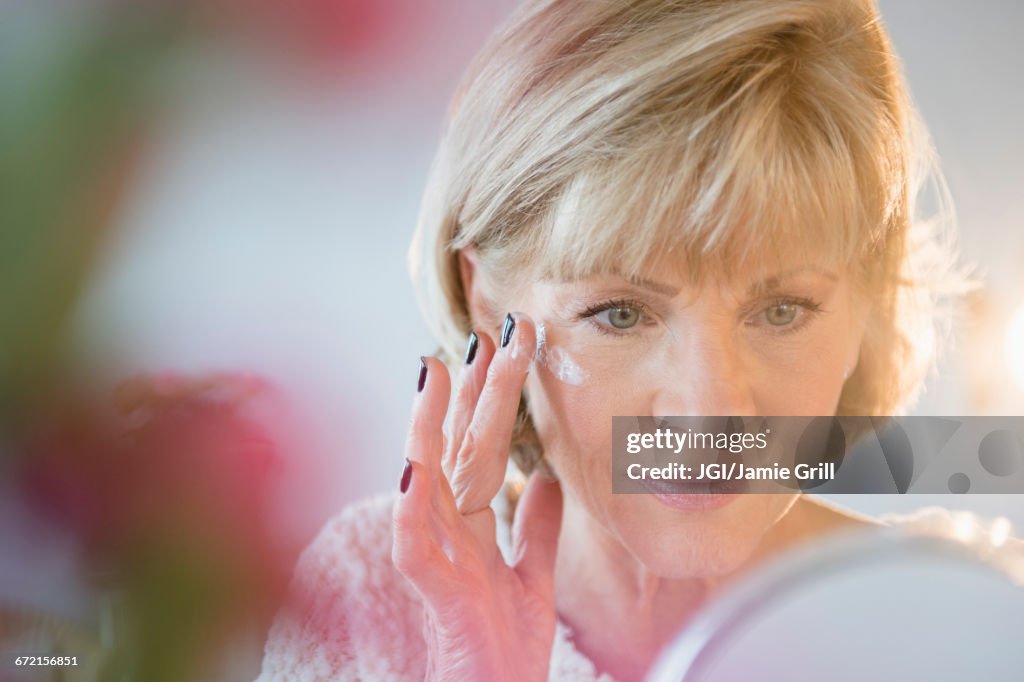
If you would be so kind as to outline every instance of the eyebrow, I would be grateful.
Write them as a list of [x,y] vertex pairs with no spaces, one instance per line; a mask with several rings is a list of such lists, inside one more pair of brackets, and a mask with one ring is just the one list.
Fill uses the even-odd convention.
[[[821,275],[832,281],[837,281],[838,277],[834,272],[818,266],[803,266],[774,274],[753,284],[748,290],[748,295],[753,296],[778,289],[783,281],[808,271]],[[640,288],[646,289],[668,297],[674,297],[679,294],[680,288],[644,278],[626,278],[629,283]]]
[[838,276],[834,272],[818,266],[805,266],[784,271],[780,273],[774,274],[758,282],[755,282],[748,290],[748,296],[752,296],[776,290],[780,288],[780,284],[786,280],[800,274],[807,272],[811,272],[824,277],[834,282],[838,280]]
[[681,289],[677,287],[673,287],[666,284],[660,283],[655,281],[642,278],[626,278],[629,283],[640,288],[646,289],[671,298],[676,296],[680,293]]

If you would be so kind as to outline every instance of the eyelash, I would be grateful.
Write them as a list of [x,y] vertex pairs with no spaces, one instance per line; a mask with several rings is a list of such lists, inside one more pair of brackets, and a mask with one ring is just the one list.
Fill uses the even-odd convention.
[[600,332],[612,336],[625,336],[632,332],[628,329],[616,331],[597,322],[594,318],[599,314],[606,311],[619,308],[635,308],[641,313],[641,321],[637,325],[643,324],[643,319],[649,317],[649,307],[642,302],[637,300],[620,298],[608,300],[596,305],[587,307],[577,315],[577,320],[584,320],[589,322]]
[[[773,334],[787,334],[795,332],[803,327],[819,313],[823,311],[821,304],[811,298],[788,296],[780,296],[770,300],[767,305],[758,305],[754,307],[759,315],[770,308],[785,305],[791,305],[798,306],[802,311],[799,315],[801,320],[794,325],[782,327],[773,325],[766,325],[774,328]],[[620,308],[635,308],[641,313],[641,320],[637,326],[642,323],[643,319],[649,317],[649,307],[639,300],[618,298],[605,301],[599,304],[587,307],[577,315],[576,319],[590,322],[599,332],[612,336],[622,336],[630,334],[630,330],[615,331],[597,322],[594,318],[599,314],[608,310]]]
[[782,296],[771,299],[765,306],[757,305],[756,309],[758,316],[771,308],[784,305],[793,305],[798,307],[802,310],[798,314],[799,320],[796,324],[785,326],[766,325],[773,328],[773,334],[789,334],[798,331],[811,321],[815,316],[823,311],[822,304],[810,298],[789,296]]

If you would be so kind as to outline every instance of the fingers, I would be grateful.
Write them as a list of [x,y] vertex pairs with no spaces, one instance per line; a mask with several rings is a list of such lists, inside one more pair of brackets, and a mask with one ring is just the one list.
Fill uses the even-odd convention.
[[451,390],[450,378],[446,367],[439,359],[432,357],[421,357],[417,387],[418,391],[413,405],[412,418],[405,450],[408,459],[421,463],[429,474],[430,481],[436,480],[441,472],[441,463],[444,446],[443,427]]
[[462,574],[471,566],[485,566],[502,557],[496,543],[494,510],[489,508],[468,516],[460,515],[455,506],[455,501],[445,477],[441,475],[434,481],[430,480],[429,473],[421,463],[408,460],[399,486],[402,493],[394,504],[392,518],[392,562],[428,602],[444,601],[464,589]]
[[471,418],[461,441],[449,444],[456,453],[450,481],[459,511],[466,515],[488,507],[504,482],[512,433],[525,380],[536,349],[536,332],[532,320],[522,312],[507,317],[499,341],[498,347],[491,360]]
[[393,534],[392,559],[399,571],[409,579],[425,598],[443,598],[457,582],[453,561],[458,562],[471,552],[479,550],[457,508],[453,493],[441,466],[444,443],[443,429],[451,388],[447,367],[438,358],[422,357],[420,365],[411,423],[406,445],[407,461],[400,484],[400,496],[393,509]]
[[526,586],[541,595],[553,597],[555,560],[562,515],[562,494],[558,481],[550,479],[537,471],[530,476],[517,507],[513,524],[513,566]]
[[[400,483],[401,494],[393,507],[392,563],[423,598],[429,674],[445,678],[490,679],[498,675],[509,677],[509,657],[527,650],[524,669],[514,669],[510,677],[528,679],[547,678],[546,666],[528,665],[531,660],[548,661],[554,628],[553,569],[561,511],[560,490],[529,484],[520,516],[528,523],[516,532],[522,578],[506,565],[497,546],[494,511],[489,507],[504,478],[512,431],[525,378],[534,354],[535,336],[532,323],[524,316],[508,321],[497,350],[487,340],[476,348],[478,367],[463,371],[447,436],[459,441],[452,468],[454,478],[464,477],[457,496],[474,501],[474,506],[461,508],[444,472],[445,420],[452,385],[443,364],[432,358],[423,359],[408,441],[408,461]],[[543,600],[545,608],[536,609],[538,598],[523,600],[524,586]]]
[[392,523],[393,536],[392,547],[392,563],[414,586],[424,599],[432,599],[442,595],[454,581],[454,570],[438,541],[439,531],[433,511],[432,489],[429,473],[422,463],[408,460],[402,478],[403,491],[393,506]]
[[459,450],[485,384],[488,369],[496,351],[496,345],[487,334],[474,332],[470,336],[459,383],[448,419],[447,428],[448,447],[444,456],[443,468],[446,474],[452,477]]
[[[434,357],[422,357],[406,449],[409,465],[403,480],[403,494],[394,505],[392,558],[396,566],[425,597],[443,598],[458,581],[459,565],[472,555],[485,563],[500,555],[495,541],[494,518],[490,504],[504,481],[510,443],[525,378],[535,353],[536,335],[534,325],[527,315],[508,316],[497,347],[488,335],[479,333],[468,355],[470,362],[464,367],[450,416],[445,424],[452,384],[445,364]],[[450,445],[445,453],[445,433]]]

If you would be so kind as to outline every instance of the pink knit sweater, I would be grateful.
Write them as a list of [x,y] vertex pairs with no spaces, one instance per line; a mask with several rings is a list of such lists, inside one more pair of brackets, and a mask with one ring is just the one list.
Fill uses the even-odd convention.
[[[422,680],[426,666],[426,648],[422,633],[422,607],[417,594],[391,563],[391,511],[394,495],[381,495],[355,503],[330,520],[300,558],[295,570],[288,605],[277,615],[266,642],[262,671],[257,682],[371,680],[375,681]],[[615,682],[608,674],[598,674],[593,663],[575,648],[569,628],[559,621],[551,657],[550,680],[581,682]],[[929,532],[955,537],[955,528],[978,521],[973,514],[929,506],[911,515],[885,515],[880,520],[891,525],[899,524],[911,532]],[[496,502],[499,547],[508,559],[510,542],[509,508]],[[1024,542],[1010,538],[1014,549],[1004,552],[1013,570],[1024,577]]]

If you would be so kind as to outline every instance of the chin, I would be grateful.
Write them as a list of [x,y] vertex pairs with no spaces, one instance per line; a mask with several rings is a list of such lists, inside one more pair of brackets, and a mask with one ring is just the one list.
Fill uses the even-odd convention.
[[653,573],[666,578],[687,578],[724,575],[734,572],[746,563],[767,533],[787,509],[789,500],[783,496],[759,495],[741,495],[727,506],[704,511],[680,511],[666,506],[651,495],[629,495],[630,499],[617,516],[622,520],[618,529],[621,540],[645,567]]

